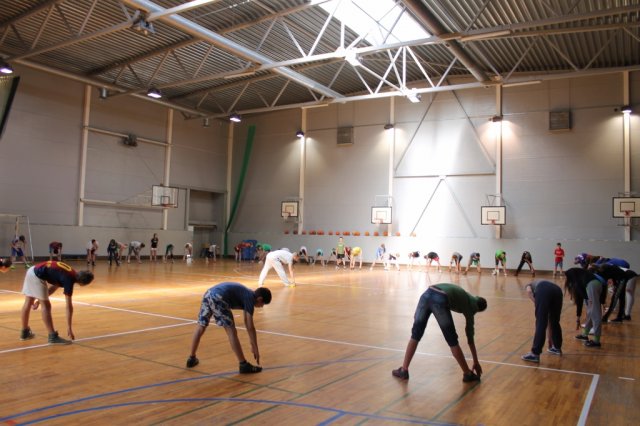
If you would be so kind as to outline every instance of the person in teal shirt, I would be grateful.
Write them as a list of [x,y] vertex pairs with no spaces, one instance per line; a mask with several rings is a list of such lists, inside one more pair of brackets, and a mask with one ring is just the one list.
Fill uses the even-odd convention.
[[[470,382],[479,381],[483,371],[480,366],[474,341],[474,315],[487,309],[487,303],[484,298],[474,296],[455,284],[440,283],[431,286],[422,294],[415,312],[413,325],[410,339],[406,349],[403,364],[400,368],[392,371],[393,376],[405,380],[409,378],[409,365],[417,349],[418,344],[424,334],[429,317],[433,314],[451,350],[452,354],[463,371],[463,382]],[[458,342],[458,338],[452,316],[451,311],[463,314],[466,320],[465,334],[473,359],[473,364],[470,369]]]

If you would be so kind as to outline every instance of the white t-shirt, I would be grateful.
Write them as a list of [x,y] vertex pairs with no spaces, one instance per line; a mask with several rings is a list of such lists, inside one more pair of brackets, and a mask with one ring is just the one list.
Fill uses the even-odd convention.
[[266,258],[272,261],[278,261],[282,263],[282,264],[286,264],[288,265],[293,264],[293,255],[291,252],[283,250],[278,250],[268,253],[266,257]]

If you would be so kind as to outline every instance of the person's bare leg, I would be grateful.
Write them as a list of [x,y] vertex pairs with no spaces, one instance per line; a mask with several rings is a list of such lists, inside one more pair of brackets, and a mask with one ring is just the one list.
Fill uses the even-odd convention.
[[49,300],[44,300],[40,302],[42,313],[42,318],[46,328],[49,334],[55,333],[51,312],[51,304]]
[[403,370],[408,371],[409,366],[415,353],[417,349],[418,343],[418,341],[412,338],[408,341],[407,347],[405,353],[403,364],[402,366]]
[[191,347],[191,351],[190,356],[195,357],[202,336],[206,330],[206,327],[201,326],[199,323],[194,332],[192,339]]
[[246,357],[245,359],[237,334],[237,329],[233,326],[225,326],[224,328],[227,334],[231,347],[239,362],[239,363],[246,362]]
[[460,346],[456,345],[457,346],[450,347],[452,354],[456,360],[463,371],[464,374],[469,374],[473,372],[469,369],[469,368],[466,360]]
[[35,298],[29,296],[25,296],[25,300],[21,311],[21,315],[22,329],[24,330],[29,328],[29,322],[30,312],[35,301]]

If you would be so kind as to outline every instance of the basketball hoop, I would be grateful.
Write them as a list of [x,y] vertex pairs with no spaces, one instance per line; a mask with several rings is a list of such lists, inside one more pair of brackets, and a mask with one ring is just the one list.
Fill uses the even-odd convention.
[[290,215],[290,213],[286,212],[285,211],[282,215],[283,221],[287,221]]
[[495,219],[491,219],[491,221],[490,219],[491,225],[496,225],[496,221]]
[[382,221],[381,219],[374,219],[374,224],[379,225],[383,222]]
[[631,215],[631,211],[627,210],[625,210],[623,211],[624,215],[625,218],[629,218]]

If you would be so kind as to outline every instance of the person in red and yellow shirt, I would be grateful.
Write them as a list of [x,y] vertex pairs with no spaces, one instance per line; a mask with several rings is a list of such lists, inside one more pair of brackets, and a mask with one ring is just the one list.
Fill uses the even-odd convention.
[[[42,306],[42,318],[48,333],[48,343],[53,344],[70,344],[75,338],[72,327],[73,307],[72,300],[73,288],[76,283],[83,286],[92,282],[95,276],[89,271],[76,271],[66,263],[55,261],[47,261],[32,266],[28,269],[24,280],[22,292],[26,297],[22,308],[21,317],[22,323],[21,340],[28,340],[35,337],[29,326],[30,311]],[[71,340],[64,339],[58,336],[58,332],[54,329],[49,298],[59,287],[63,288],[66,301],[67,335]]]

